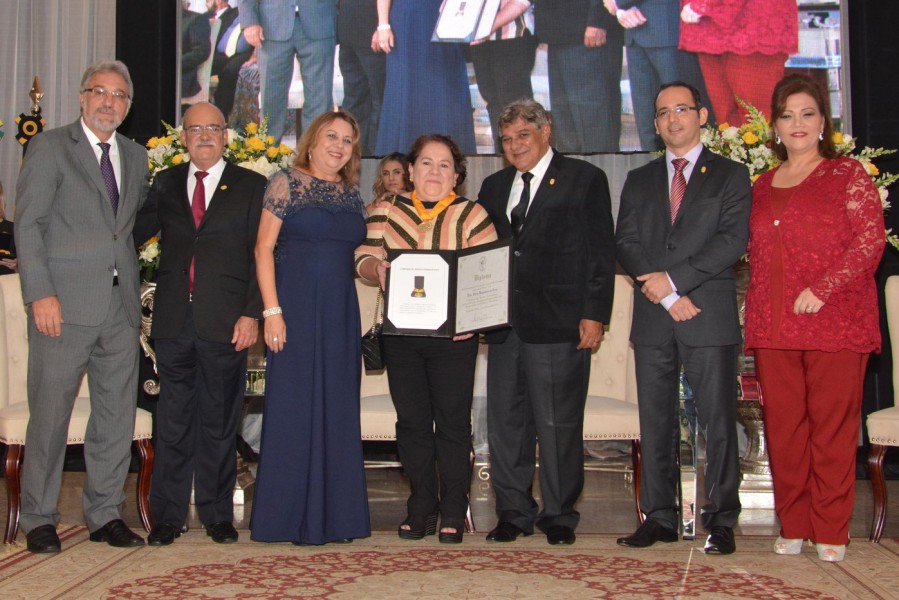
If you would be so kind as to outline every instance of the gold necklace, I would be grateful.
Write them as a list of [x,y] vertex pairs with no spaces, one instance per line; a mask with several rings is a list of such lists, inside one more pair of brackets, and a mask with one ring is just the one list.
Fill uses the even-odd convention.
[[430,210],[426,209],[423,203],[418,197],[417,193],[413,190],[411,194],[411,199],[418,215],[422,222],[418,226],[419,231],[424,233],[430,231],[433,226],[433,220],[451,204],[457,197],[454,192],[450,192],[450,194],[441,200]]

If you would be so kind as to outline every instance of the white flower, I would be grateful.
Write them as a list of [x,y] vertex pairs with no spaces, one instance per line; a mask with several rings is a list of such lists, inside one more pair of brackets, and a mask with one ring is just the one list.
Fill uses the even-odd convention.
[[731,141],[735,140],[740,139],[740,133],[738,128],[733,126],[728,126],[721,134],[723,139]]
[[261,174],[267,178],[269,177],[281,169],[279,165],[270,163],[264,156],[252,161],[243,161],[237,165],[251,170]]
[[889,208],[891,204],[887,199],[889,195],[889,191],[884,187],[880,187],[878,190],[882,204],[885,210]]
[[238,132],[231,128],[226,129],[227,135],[225,144],[228,145],[235,141],[239,136]]
[[139,257],[141,261],[148,262],[152,261],[159,255],[160,251],[158,242],[151,244],[146,246],[140,253]]

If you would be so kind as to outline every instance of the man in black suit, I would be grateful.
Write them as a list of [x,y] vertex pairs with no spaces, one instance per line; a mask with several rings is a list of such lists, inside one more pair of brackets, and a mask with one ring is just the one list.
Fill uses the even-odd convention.
[[647,519],[633,535],[617,540],[623,546],[646,547],[658,541],[671,542],[678,540],[677,482],[680,475],[675,459],[679,441],[678,381],[681,364],[693,389],[700,430],[705,434],[707,450],[706,493],[710,502],[702,508],[702,525],[711,532],[704,549],[711,554],[730,554],[736,549],[732,529],[741,510],[738,492],[740,480],[736,432],[737,356],[741,337],[732,267],[746,250],[751,199],[750,182],[745,166],[710,152],[700,144],[700,129],[709,116],[696,89],[683,82],[664,83],[656,98],[655,128],[666,145],[666,155],[629,173],[622,192],[616,235],[619,262],[641,287],[635,293],[631,338],[635,351],[642,452],[641,509]]
[[253,53],[253,49],[244,37],[238,17],[238,8],[229,6],[227,0],[216,0],[215,6],[207,15],[210,19],[217,18],[221,23],[213,48],[213,58],[211,74],[218,77],[218,84],[216,85],[213,103],[224,113],[227,122],[234,104],[236,87],[241,67],[250,59]]
[[157,418],[156,458],[151,486],[150,507],[154,525],[147,542],[152,545],[168,545],[179,535],[186,521],[193,480],[197,510],[209,536],[217,543],[237,542],[238,535],[233,526],[233,489],[236,478],[236,438],[245,390],[247,348],[256,342],[262,305],[255,272],[254,249],[266,180],[263,176],[222,160],[225,143],[224,116],[210,103],[197,103],[184,115],[182,139],[190,154],[190,162],[158,173],[139,221],[140,240],[161,229],[162,257],[157,279],[152,328],[161,385]]
[[615,152],[619,151],[621,100],[620,87],[623,47],[623,30],[615,19],[603,7],[601,0],[542,0],[535,3],[535,28],[539,42],[547,44],[548,73],[553,125],[557,149],[563,152],[581,153],[596,152]]
[[[513,238],[512,328],[488,334],[488,424],[493,482],[499,523],[487,536],[489,541],[512,542],[520,535],[531,535],[536,524],[551,544],[574,544],[579,515],[573,507],[583,488],[583,422],[591,351],[599,346],[611,313],[615,270],[613,225],[607,179],[602,170],[584,161],[564,157],[550,147],[551,126],[544,107],[532,100],[519,100],[505,107],[499,121],[504,154],[512,165],[486,178],[477,198],[489,213],[500,238]],[[531,490],[538,437],[543,510],[539,513]]]
[[338,0],[337,39],[339,46],[339,65],[344,84],[344,95],[342,107],[354,115],[359,125],[362,150],[364,155],[372,155],[374,151],[379,124],[386,74],[386,54],[382,52],[374,52],[371,47],[373,34],[378,27],[377,4],[370,0]]
[[188,98],[200,92],[201,88],[197,75],[199,66],[209,58],[211,50],[211,31],[207,15],[188,10],[186,3],[183,3],[181,18],[182,33],[181,64],[181,98]]

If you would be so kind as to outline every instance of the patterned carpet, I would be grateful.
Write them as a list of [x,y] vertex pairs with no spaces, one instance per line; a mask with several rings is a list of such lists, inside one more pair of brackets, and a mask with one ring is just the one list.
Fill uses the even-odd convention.
[[725,557],[706,557],[697,546],[685,541],[641,550],[620,549],[611,535],[581,535],[572,547],[549,547],[542,536],[533,536],[509,545],[487,544],[481,534],[469,536],[461,546],[446,547],[433,538],[411,543],[383,531],[349,545],[310,547],[252,543],[244,530],[237,545],[215,545],[200,531],[193,530],[166,548],[117,549],[89,542],[84,527],[60,527],[64,551],[57,555],[29,555],[21,542],[0,552],[0,592],[4,600],[50,598],[219,598],[438,599],[471,600],[489,599],[602,598],[625,600],[668,598],[864,599],[899,598],[899,543],[891,538],[878,545],[856,540],[849,549],[845,563],[822,564],[808,545],[801,556],[785,557],[771,553],[772,538],[738,538],[738,553]]

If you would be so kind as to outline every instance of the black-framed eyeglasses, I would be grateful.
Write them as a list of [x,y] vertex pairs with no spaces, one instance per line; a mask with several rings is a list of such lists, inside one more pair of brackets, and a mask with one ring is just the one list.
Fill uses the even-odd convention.
[[104,87],[98,86],[82,89],[82,93],[90,93],[94,98],[102,100],[108,96],[117,101],[126,101],[130,100],[130,96],[122,90],[109,90]]
[[655,114],[655,118],[660,120],[674,116],[681,117],[691,110],[699,111],[699,107],[695,106],[679,105],[673,108],[663,108],[658,110]]
[[220,134],[225,130],[221,125],[208,125],[204,126],[196,125],[184,127],[184,131],[193,136],[198,136],[204,132],[210,135],[216,135]]

